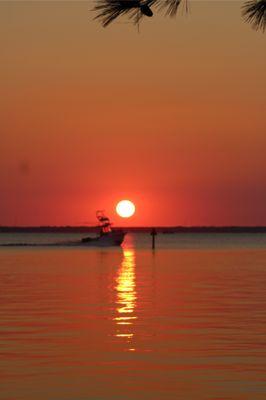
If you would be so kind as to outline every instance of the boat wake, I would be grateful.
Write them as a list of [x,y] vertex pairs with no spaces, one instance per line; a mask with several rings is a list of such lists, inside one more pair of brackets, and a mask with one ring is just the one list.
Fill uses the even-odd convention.
[[76,242],[71,241],[73,242],[66,242],[48,243],[26,243],[20,242],[22,243],[4,243],[0,244],[0,247],[47,247],[72,246],[78,246],[84,244],[80,241],[74,241]]
[[100,224],[100,235],[96,237],[85,237],[80,239],[80,240],[49,243],[34,243],[22,242],[12,243],[12,242],[0,244],[0,247],[60,247],[76,247],[80,246],[85,247],[95,247],[120,246],[124,239],[126,233],[120,229],[112,230],[111,225],[112,225],[108,217],[106,217],[103,211],[98,210],[96,213],[97,218]]

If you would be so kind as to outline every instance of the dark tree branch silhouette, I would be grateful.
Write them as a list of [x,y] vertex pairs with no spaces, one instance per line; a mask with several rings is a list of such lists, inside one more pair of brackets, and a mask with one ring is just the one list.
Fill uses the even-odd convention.
[[[187,11],[187,0],[96,0],[96,4],[93,10],[97,12],[95,19],[99,19],[99,20],[105,28],[112,22],[120,16],[127,15],[129,19],[133,21],[134,24],[138,24],[144,16],[151,17],[153,16],[152,6],[160,11],[164,11],[166,16],[174,17],[176,14],[181,3],[185,3]],[[266,23],[266,0],[250,0],[245,2],[242,8],[242,13],[245,21],[251,23],[254,29],[265,31]]]

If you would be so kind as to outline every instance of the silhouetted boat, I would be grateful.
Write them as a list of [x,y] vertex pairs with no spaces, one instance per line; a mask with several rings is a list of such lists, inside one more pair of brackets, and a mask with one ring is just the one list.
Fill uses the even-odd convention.
[[96,237],[85,237],[80,240],[62,242],[48,243],[29,243],[25,242],[17,243],[6,243],[0,244],[0,247],[13,247],[30,246],[28,247],[37,246],[69,246],[73,246],[77,247],[80,246],[84,247],[91,246],[103,247],[112,246],[120,246],[122,243],[126,234],[123,230],[120,229],[112,230],[111,225],[112,225],[108,217],[106,217],[103,211],[100,210],[96,212],[96,216],[99,222],[100,234]]
[[104,212],[100,210],[96,211],[96,216],[98,220],[100,225],[100,235],[97,237],[86,237],[82,239],[81,238],[81,242],[75,243],[78,245],[93,246],[120,246],[124,239],[126,233],[122,230],[118,229],[112,231],[111,225],[112,225],[109,218],[105,216]]
[[[87,237],[82,239],[81,242],[76,243],[76,245],[89,246],[103,246],[101,247],[110,246],[120,246],[124,240],[125,234],[122,230],[114,230],[112,231],[104,234],[97,237]],[[74,241],[72,244],[75,245]]]

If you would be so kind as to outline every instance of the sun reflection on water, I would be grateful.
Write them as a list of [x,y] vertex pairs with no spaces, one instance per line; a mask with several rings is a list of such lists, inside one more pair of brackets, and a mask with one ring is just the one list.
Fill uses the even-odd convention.
[[[135,249],[123,249],[123,259],[118,271],[116,279],[116,284],[115,288],[116,292],[116,315],[114,318],[117,326],[117,330],[115,334],[116,337],[126,338],[129,343],[134,335],[133,328],[133,324],[137,317],[135,314],[136,303],[137,297],[136,289],[135,268]],[[131,347],[130,351],[135,351]]]

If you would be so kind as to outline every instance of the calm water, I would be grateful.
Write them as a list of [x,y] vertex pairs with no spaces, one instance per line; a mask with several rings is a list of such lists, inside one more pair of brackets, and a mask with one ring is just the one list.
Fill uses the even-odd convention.
[[[100,249],[27,247],[23,248],[0,248],[0,398],[6,400],[44,400],[179,399],[186,400],[216,399],[257,400],[266,398],[266,235],[159,235],[157,251],[150,251],[150,236],[143,235],[129,235],[123,249]],[[0,235],[0,243],[24,241],[44,242],[77,237],[76,235]]]

